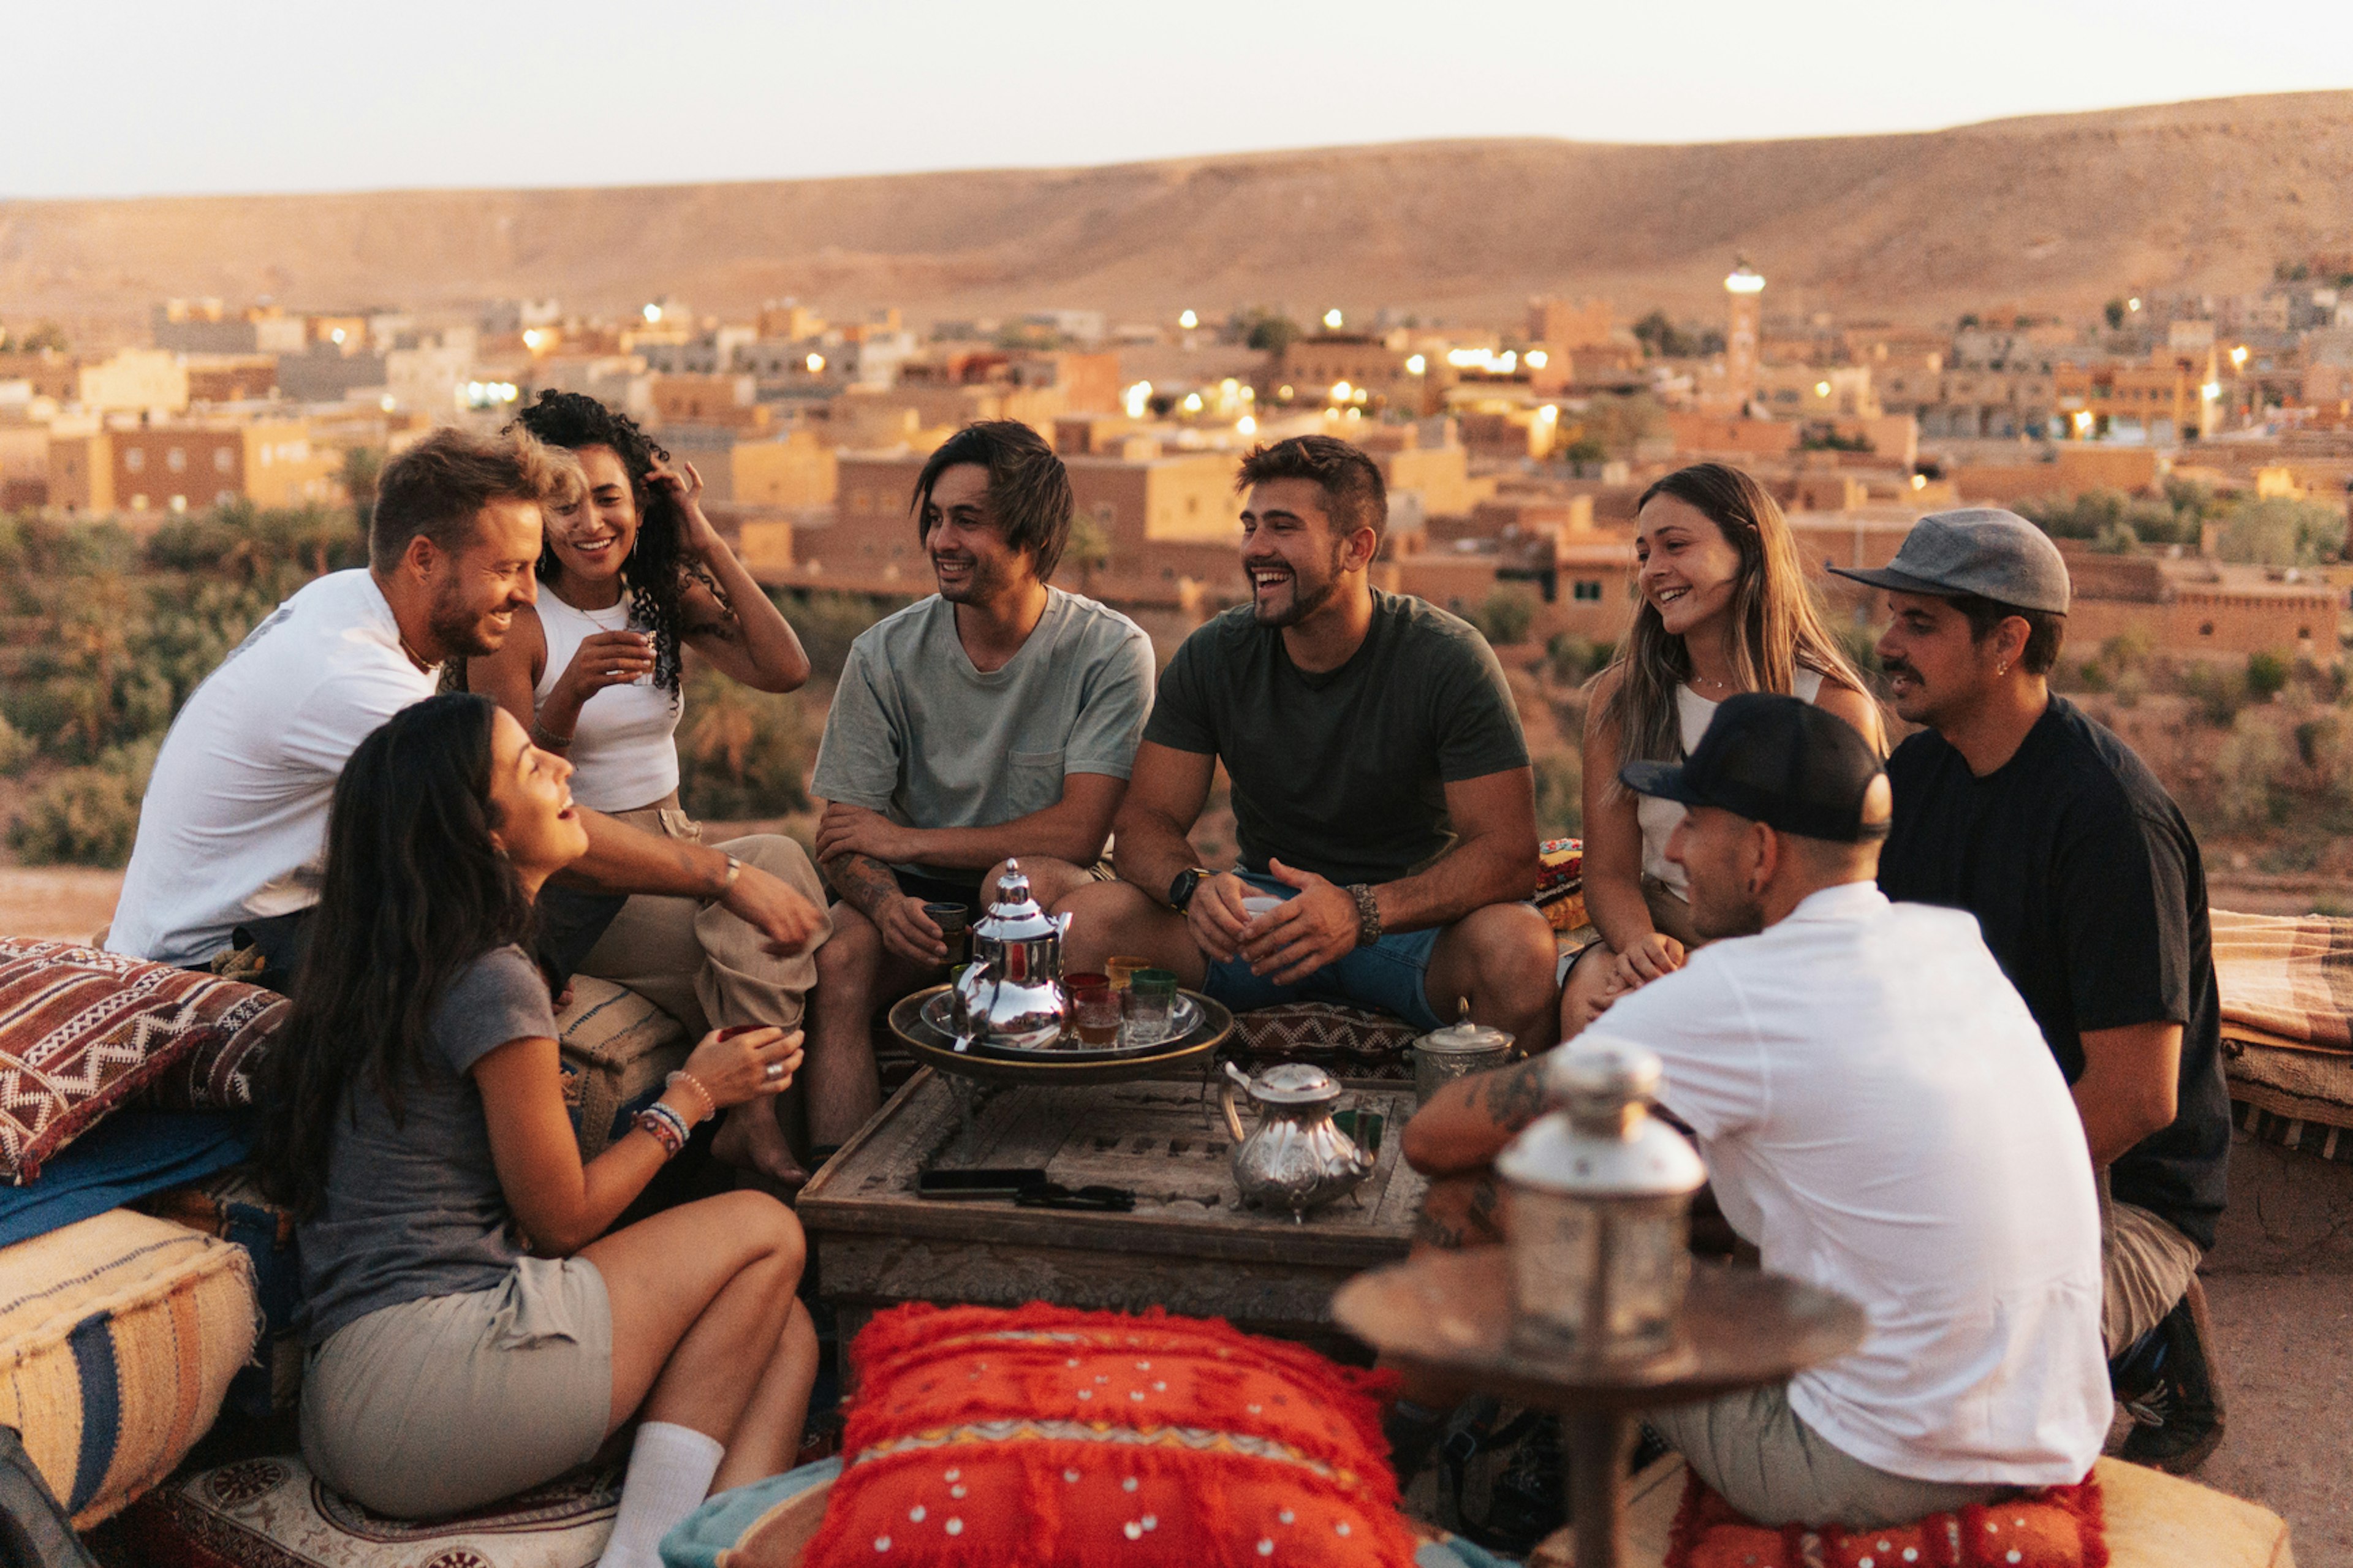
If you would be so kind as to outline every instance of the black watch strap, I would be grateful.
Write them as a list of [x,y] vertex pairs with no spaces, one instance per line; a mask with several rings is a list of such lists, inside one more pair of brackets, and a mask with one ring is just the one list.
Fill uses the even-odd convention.
[[1180,912],[1187,910],[1200,883],[1215,874],[1206,868],[1193,867],[1181,871],[1172,882],[1167,900],[1172,908]]

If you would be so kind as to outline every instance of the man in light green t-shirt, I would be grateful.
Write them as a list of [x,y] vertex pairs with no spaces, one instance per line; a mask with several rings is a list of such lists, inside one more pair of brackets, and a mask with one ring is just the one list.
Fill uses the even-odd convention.
[[1073,502],[1063,464],[1034,431],[1013,422],[987,422],[962,429],[930,458],[915,485],[913,508],[940,591],[871,627],[854,643],[828,715],[811,787],[825,804],[817,837],[818,860],[838,895],[833,938],[820,950],[806,1065],[810,1142],[820,1150],[846,1140],[880,1105],[868,1028],[873,1008],[936,976],[949,948],[926,903],[955,903],[978,915],[991,868],[1020,858],[1041,903],[1050,905],[1096,874],[1151,706],[1155,662],[1147,636],[1131,621],[1100,604],[1046,585],[1068,537]]

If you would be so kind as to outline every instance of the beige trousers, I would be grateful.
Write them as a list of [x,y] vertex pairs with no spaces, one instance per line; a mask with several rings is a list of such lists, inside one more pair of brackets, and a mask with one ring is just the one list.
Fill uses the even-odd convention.
[[[679,1020],[694,1039],[714,1027],[751,1025],[798,1027],[816,974],[815,950],[832,934],[829,915],[804,952],[781,957],[767,952],[765,939],[744,921],[715,903],[707,907],[693,898],[638,895],[630,898],[579,966],[581,973],[617,983],[644,996]],[[754,835],[723,843],[716,847],[785,880],[823,912],[827,907],[824,889],[806,853],[794,841],[780,835]],[[606,814],[644,831],[690,842],[701,842],[702,827],[675,805],[658,805]]]
[[2105,1352],[2111,1360],[2160,1322],[2186,1293],[2202,1259],[2202,1249],[2153,1212],[2111,1200],[2107,1171],[2099,1173],[2104,1284],[2102,1328]]

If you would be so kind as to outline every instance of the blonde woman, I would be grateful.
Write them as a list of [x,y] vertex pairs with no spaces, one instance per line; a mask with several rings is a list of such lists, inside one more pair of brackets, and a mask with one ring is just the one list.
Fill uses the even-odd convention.
[[1584,742],[1585,898],[1600,937],[1574,958],[1562,994],[1562,1037],[1578,1033],[1617,996],[1679,968],[1694,942],[1683,870],[1663,854],[1683,806],[1629,792],[1618,780],[1627,760],[1675,760],[1694,747],[1721,700],[1743,690],[1790,693],[1852,723],[1880,752],[1886,750],[1880,712],[1860,673],[1834,641],[1801,572],[1793,538],[1778,505],[1750,475],[1721,463],[1700,463],[1672,473],[1648,488],[1637,510],[1640,605],[1616,660],[1592,683]]

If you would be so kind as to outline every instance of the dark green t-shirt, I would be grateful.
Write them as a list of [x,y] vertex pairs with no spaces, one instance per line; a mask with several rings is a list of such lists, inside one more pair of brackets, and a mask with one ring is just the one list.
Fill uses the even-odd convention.
[[1456,838],[1442,791],[1445,784],[1528,766],[1528,752],[1500,662],[1471,625],[1417,598],[1375,592],[1371,629],[1356,653],[1337,670],[1312,675],[1293,665],[1278,628],[1260,626],[1249,605],[1225,611],[1188,637],[1163,675],[1145,740],[1174,750],[1218,755],[1229,772],[1243,868],[1263,874],[1270,857],[1342,884],[1383,883],[1417,873],[1447,852]]

